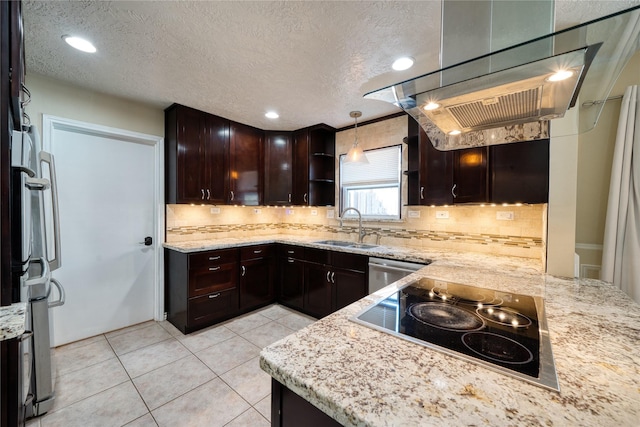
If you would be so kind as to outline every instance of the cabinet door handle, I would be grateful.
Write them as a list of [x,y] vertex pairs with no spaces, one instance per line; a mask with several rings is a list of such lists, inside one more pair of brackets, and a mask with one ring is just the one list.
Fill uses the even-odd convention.
[[262,250],[254,250],[253,252],[254,254],[258,254],[262,253]]
[[420,187],[420,199],[423,200],[424,198],[424,187],[422,187],[424,186]]
[[205,193],[204,189],[201,189],[202,195],[201,199],[204,200],[205,198]]
[[246,272],[246,270],[245,266],[241,266],[241,276],[245,276]]
[[290,263],[294,263],[295,261],[294,259],[290,258],[289,258],[286,260]]
[[307,193],[304,193],[303,197],[303,201],[306,203],[308,202],[307,197]]
[[292,197],[290,192],[288,195],[288,202],[291,203]]
[[207,200],[210,200],[211,196],[210,198],[210,190],[208,189],[206,190],[207,194]]
[[329,284],[330,282],[330,276],[331,272],[329,271],[327,271],[326,279]]
[[222,257],[220,256],[212,256],[214,257],[209,257],[210,262],[211,261],[218,260]]
[[220,266],[215,266],[217,267],[211,267],[210,266],[209,271],[216,271],[220,269]]
[[454,198],[457,198],[457,193],[456,195],[455,190],[457,186],[457,184],[454,184],[451,190],[451,193]]
[[331,277],[331,283],[335,284],[335,272],[332,272]]
[[230,191],[230,201],[233,201],[234,199],[234,192],[232,191]]
[[215,294],[209,295],[208,298],[211,299],[219,297],[221,294],[222,293],[217,293]]
[[293,254],[296,252],[292,250],[288,250],[287,253],[289,254]]

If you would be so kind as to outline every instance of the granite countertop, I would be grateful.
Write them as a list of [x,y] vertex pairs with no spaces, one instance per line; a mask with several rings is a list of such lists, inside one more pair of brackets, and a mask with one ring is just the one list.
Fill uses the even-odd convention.
[[9,306],[4,306],[0,307],[0,341],[8,340],[20,336],[25,332],[26,320],[26,303],[16,303]]
[[162,244],[166,248],[185,253],[192,253],[209,250],[213,250],[261,244],[276,243],[291,244],[328,250],[361,254],[373,257],[377,257],[414,262],[430,262],[436,260],[439,265],[454,265],[464,267],[476,267],[480,265],[488,265],[492,268],[496,268],[502,271],[526,276],[533,275],[542,275],[543,267],[539,260],[505,256],[496,256],[478,253],[426,248],[417,248],[388,246],[380,245],[370,249],[364,249],[352,247],[344,247],[316,243],[323,238],[317,238],[280,235],[260,236],[249,238],[229,238],[210,240],[199,240],[187,242],[166,243]]
[[[355,303],[264,349],[260,361],[261,367],[274,378],[344,425],[353,426],[458,426],[462,425],[523,426],[539,425],[574,426],[638,426],[640,412],[640,306],[610,284],[590,279],[571,280],[536,274],[502,273],[486,259],[483,268],[461,267],[438,261],[374,294],[370,295]],[[420,276],[429,277],[521,293],[543,289],[551,342],[561,390],[556,392],[487,369],[483,367],[351,322],[349,318],[377,300],[388,290],[402,285]]]

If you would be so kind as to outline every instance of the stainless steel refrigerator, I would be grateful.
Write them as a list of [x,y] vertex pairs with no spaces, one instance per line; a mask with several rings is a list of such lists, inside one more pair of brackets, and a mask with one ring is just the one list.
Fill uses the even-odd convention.
[[44,414],[52,408],[55,397],[50,343],[49,310],[64,304],[64,289],[52,274],[61,264],[59,221],[54,160],[51,154],[43,151],[37,129],[33,125],[24,127],[22,131],[13,131],[11,145],[12,179],[12,225],[14,232],[12,239],[12,265],[14,298],[27,303],[29,329],[34,333],[24,347],[24,413],[27,418]]

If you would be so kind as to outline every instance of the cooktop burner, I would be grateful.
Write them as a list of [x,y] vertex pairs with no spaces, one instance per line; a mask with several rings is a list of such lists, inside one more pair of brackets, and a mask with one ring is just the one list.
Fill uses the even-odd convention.
[[559,390],[544,314],[544,304],[542,298],[424,278],[391,293],[385,298],[354,316],[351,320],[364,325],[493,369],[554,390]]

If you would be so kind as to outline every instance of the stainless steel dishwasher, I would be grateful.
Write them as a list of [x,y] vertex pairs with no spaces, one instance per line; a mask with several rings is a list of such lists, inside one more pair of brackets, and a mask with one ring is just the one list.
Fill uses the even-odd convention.
[[417,263],[370,257],[369,260],[369,274],[368,293],[370,294],[422,268],[430,262],[421,263]]

